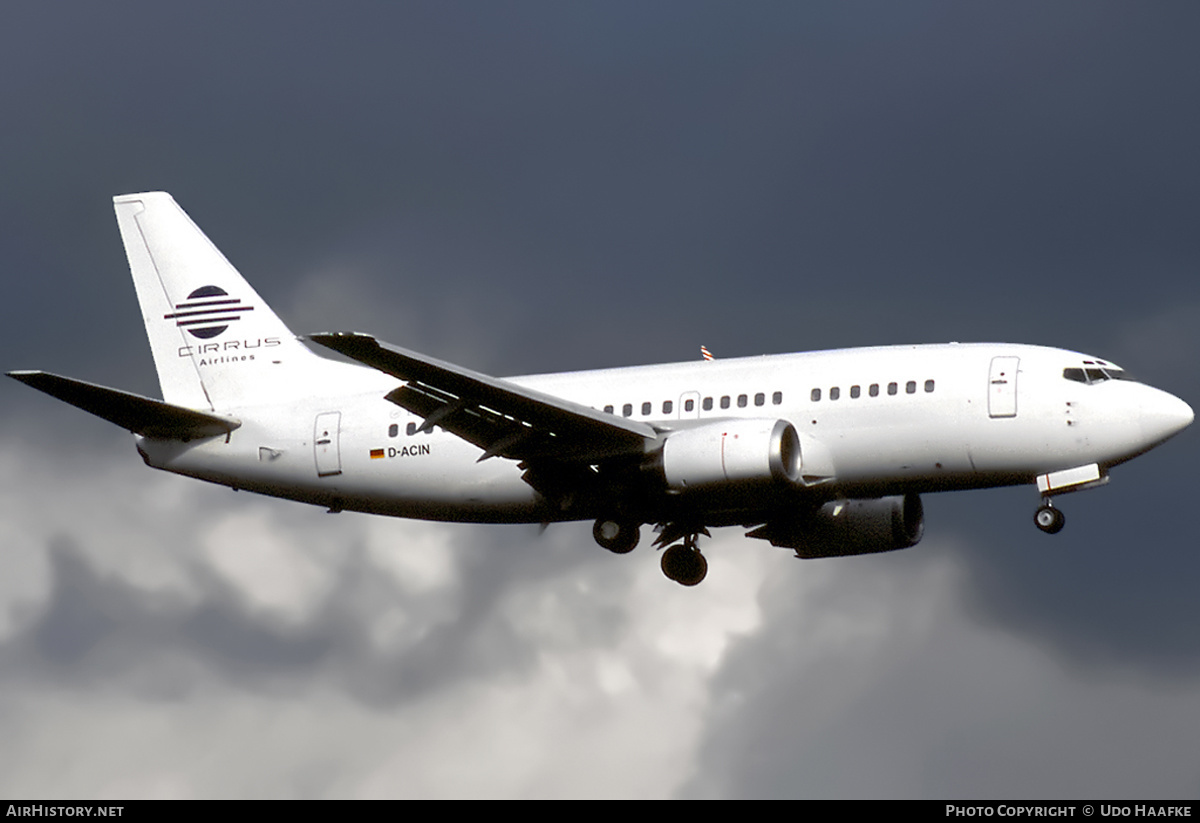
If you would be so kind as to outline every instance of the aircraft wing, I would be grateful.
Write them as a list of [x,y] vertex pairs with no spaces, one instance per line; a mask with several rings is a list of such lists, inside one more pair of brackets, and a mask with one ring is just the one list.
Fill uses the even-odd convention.
[[382,342],[372,336],[359,333],[329,333],[312,335],[310,339],[353,359],[407,382],[387,395],[386,399],[424,418],[423,430],[437,425],[485,450],[480,460],[495,456],[524,461],[551,460],[558,462],[593,463],[614,457],[645,453],[647,442],[659,439],[656,430],[647,424],[620,417]]
[[150,437],[184,440],[189,440],[228,434],[242,425],[237,419],[194,410],[129,393],[42,371],[12,371],[8,376],[135,433]]

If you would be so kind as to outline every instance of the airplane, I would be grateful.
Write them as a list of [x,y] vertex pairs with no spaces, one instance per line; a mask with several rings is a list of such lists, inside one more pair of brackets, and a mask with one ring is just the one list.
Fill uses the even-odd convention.
[[147,466],[235,488],[344,511],[441,521],[543,524],[591,519],[597,544],[620,555],[636,547],[643,525],[654,525],[664,575],[683,586],[699,584],[708,571],[698,540],[716,527],[742,526],[748,535],[807,558],[868,554],[913,547],[925,533],[921,493],[1024,484],[1036,485],[1040,501],[1033,518],[1041,531],[1056,534],[1066,522],[1055,497],[1105,484],[1112,468],[1166,441],[1193,422],[1193,410],[1181,399],[1132,379],[1117,365],[1087,354],[1042,346],[986,343],[888,346],[736,358],[705,358],[694,362],[498,378],[355,333],[320,333],[306,338],[351,361],[321,356],[287,327],[167,192],[117,195],[114,207],[159,378],[163,401],[41,371],[12,371],[9,376],[129,430]]

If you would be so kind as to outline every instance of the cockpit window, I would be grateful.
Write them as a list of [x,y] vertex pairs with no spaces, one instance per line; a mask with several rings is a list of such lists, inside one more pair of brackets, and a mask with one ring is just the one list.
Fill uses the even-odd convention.
[[1068,367],[1063,369],[1063,378],[1071,381],[1083,383],[1088,385],[1103,382],[1110,379],[1117,380],[1131,380],[1123,370],[1112,366],[1099,366],[1092,364],[1085,367]]

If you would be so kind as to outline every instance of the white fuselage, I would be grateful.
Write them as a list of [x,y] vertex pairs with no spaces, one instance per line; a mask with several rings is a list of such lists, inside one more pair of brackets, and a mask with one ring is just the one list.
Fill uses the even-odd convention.
[[[1191,408],[1170,394],[1127,379],[1086,383],[1066,379],[1063,371],[1094,359],[1080,353],[1035,346],[999,344],[948,344],[865,348],[515,377],[510,382],[670,431],[737,418],[783,419],[794,426],[800,438],[803,483],[787,493],[816,500],[1031,483],[1040,475],[1095,463],[1101,473],[1163,441],[1192,421]],[[328,373],[313,380],[313,394],[281,405],[218,409],[243,423],[229,435],[185,443],[139,438],[139,449],[151,466],[239,488],[341,509],[425,519],[491,522],[534,522],[564,518],[525,482],[517,462],[500,458],[480,460],[481,449],[440,429],[416,434],[422,419],[383,399],[400,381],[372,369],[322,360]],[[755,516],[752,505],[741,519],[749,523]]]

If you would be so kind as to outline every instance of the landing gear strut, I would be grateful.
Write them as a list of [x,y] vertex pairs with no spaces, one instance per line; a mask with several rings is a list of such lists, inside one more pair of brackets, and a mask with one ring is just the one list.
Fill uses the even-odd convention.
[[1062,530],[1065,524],[1065,517],[1061,511],[1053,507],[1049,498],[1043,498],[1043,504],[1035,511],[1034,522],[1039,529],[1049,534],[1054,534]]

